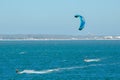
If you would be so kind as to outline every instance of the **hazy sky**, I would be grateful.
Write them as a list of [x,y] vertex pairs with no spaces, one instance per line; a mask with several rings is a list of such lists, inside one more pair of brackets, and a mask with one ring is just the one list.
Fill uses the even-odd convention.
[[[120,0],[0,0],[0,34],[56,34],[75,35],[84,35],[88,34],[105,35],[116,35],[120,34]],[[81,31],[78,30],[79,24],[79,19],[74,18],[75,13],[76,14],[80,14],[84,16],[86,20],[86,24],[85,28]]]

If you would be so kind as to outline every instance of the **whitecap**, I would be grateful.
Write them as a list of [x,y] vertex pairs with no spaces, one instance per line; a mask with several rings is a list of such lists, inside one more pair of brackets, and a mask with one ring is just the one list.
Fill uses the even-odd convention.
[[21,74],[47,74],[51,73],[64,71],[78,69],[82,69],[90,67],[101,66],[105,66],[105,64],[89,64],[91,65],[83,66],[75,66],[71,67],[57,68],[53,69],[41,70],[37,71],[39,70],[30,70],[26,69],[22,71],[19,71],[16,73]]
[[48,74],[49,73],[62,71],[76,69],[81,68],[85,68],[87,66],[76,66],[74,67],[59,68],[51,69],[36,71],[38,70],[26,70],[28,69],[18,72],[18,74]]
[[19,74],[25,74],[23,73],[30,74],[44,74],[53,72],[58,71],[60,70],[58,69],[51,69],[47,70],[43,70],[39,71],[33,70],[24,70],[20,72],[17,73]]
[[102,59],[84,59],[85,62],[97,62],[101,60]]

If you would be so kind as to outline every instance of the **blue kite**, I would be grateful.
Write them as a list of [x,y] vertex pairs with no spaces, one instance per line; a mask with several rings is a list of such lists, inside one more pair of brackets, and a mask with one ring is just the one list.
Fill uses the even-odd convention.
[[80,25],[79,30],[82,30],[84,28],[85,24],[85,20],[83,16],[79,15],[76,15],[73,17],[78,18],[79,16],[80,21]]

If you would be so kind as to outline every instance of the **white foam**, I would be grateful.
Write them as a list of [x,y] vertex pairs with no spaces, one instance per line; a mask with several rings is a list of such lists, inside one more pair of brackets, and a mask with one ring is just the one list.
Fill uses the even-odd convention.
[[20,72],[17,73],[21,74],[25,74],[23,73],[30,74],[44,74],[53,72],[58,71],[60,70],[58,69],[50,69],[48,70],[37,71],[35,70],[24,70]]
[[63,71],[61,70],[65,71],[63,70],[69,70],[81,68],[85,68],[87,66],[78,66],[74,67],[70,67],[62,68],[51,69],[38,71],[34,70],[24,70],[20,72],[17,73],[19,74],[46,74],[54,72]]
[[[38,70],[26,70],[28,69],[18,72],[18,74],[47,74],[55,72],[65,71],[68,70],[81,69],[88,68],[89,67],[102,66],[107,65],[105,64],[89,64],[91,65],[83,66],[75,66],[71,67],[59,68],[51,69],[36,71]],[[113,65],[112,63],[111,65]]]
[[85,62],[96,62],[100,61],[100,59],[84,59]]
[[85,68],[87,66],[73,66],[75,67],[71,67],[61,68],[57,68],[60,70],[70,70],[74,69]]

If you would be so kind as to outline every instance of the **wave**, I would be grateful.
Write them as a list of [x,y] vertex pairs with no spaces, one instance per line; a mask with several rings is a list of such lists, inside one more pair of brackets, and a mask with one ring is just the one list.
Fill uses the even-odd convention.
[[85,62],[97,62],[101,60],[102,59],[84,59]]
[[[37,71],[39,70],[30,70],[26,69],[22,71],[19,71],[16,73],[21,74],[47,74],[57,72],[71,70],[78,69],[82,69],[90,67],[100,66],[111,65],[116,65],[120,64],[119,61],[118,63],[106,64],[93,64],[82,66],[75,66],[71,67],[59,68],[51,69],[43,70]],[[99,61],[99,59],[97,60],[93,60],[95,61]]]
[[31,70],[24,70],[20,72],[17,73],[21,74],[25,73],[28,74],[44,74],[54,72],[59,70],[57,69],[53,69],[49,70],[45,70],[41,71]]
[[56,72],[69,70],[78,69],[82,69],[94,66],[103,66],[103,64],[90,64],[92,65],[82,66],[77,66],[71,67],[61,68],[51,69],[36,71],[38,70],[24,70],[16,73],[21,74],[46,74]]
[[61,68],[51,69],[38,71],[36,70],[24,70],[17,73],[20,74],[46,74],[54,72],[63,71],[61,70],[65,71],[63,70],[69,70],[81,68],[85,68],[87,66],[77,66],[75,67],[71,67]]
[[82,69],[90,67],[101,66],[105,66],[107,64],[89,64],[91,65],[81,66],[77,66],[71,67],[59,68],[51,69],[36,71],[38,70],[25,70],[17,72],[19,74],[49,74],[50,73],[63,71],[77,69]]

